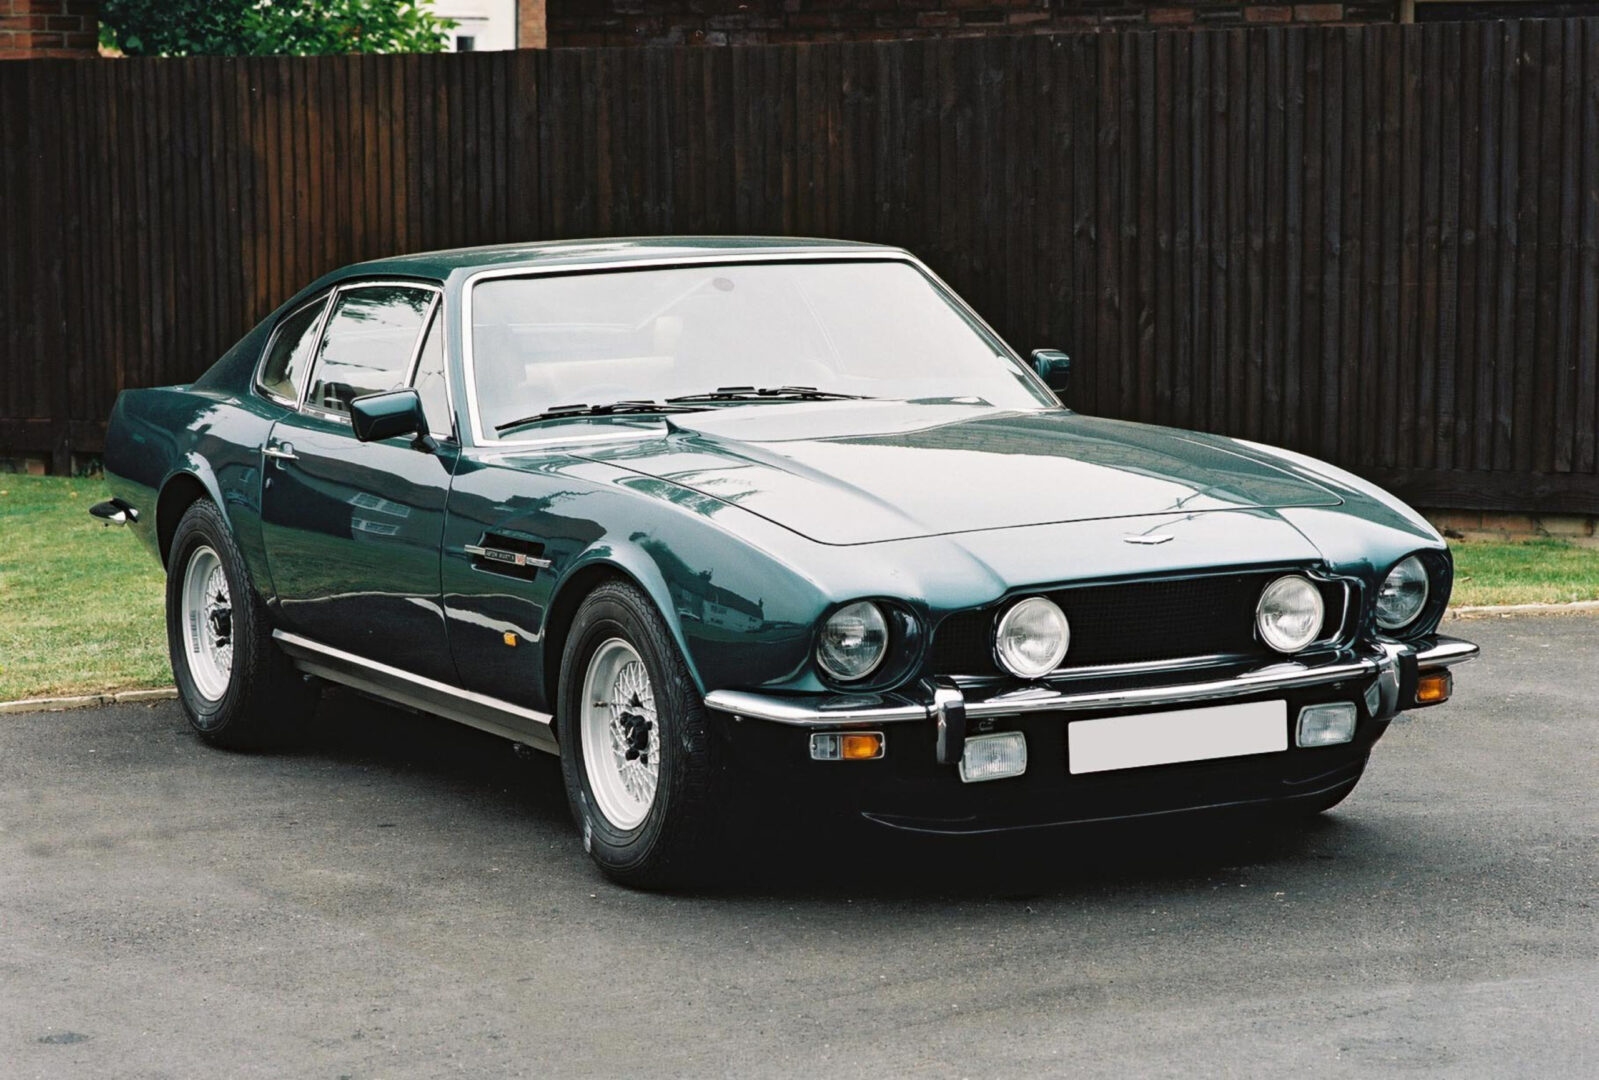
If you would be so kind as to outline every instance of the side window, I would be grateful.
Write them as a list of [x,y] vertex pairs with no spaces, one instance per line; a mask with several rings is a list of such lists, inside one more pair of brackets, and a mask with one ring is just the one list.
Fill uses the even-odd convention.
[[301,379],[310,363],[311,352],[315,344],[317,323],[326,305],[325,299],[308,305],[291,315],[280,324],[272,340],[260,374],[260,387],[272,395],[297,404]]
[[421,398],[431,434],[438,437],[451,437],[453,430],[445,381],[443,338],[443,320],[440,305],[435,308],[423,342],[413,383]]
[[379,285],[357,287],[339,293],[326,325],[306,403],[333,412],[348,412],[348,402],[363,395],[394,389],[403,384],[422,323],[434,295],[431,291],[403,286]]

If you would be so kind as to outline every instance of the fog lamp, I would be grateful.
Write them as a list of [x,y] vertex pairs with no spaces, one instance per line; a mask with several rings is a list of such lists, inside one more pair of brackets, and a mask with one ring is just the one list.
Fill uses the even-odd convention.
[[1340,702],[1307,706],[1301,709],[1298,720],[1296,742],[1298,746],[1304,748],[1329,746],[1350,743],[1356,730],[1357,710],[1353,703]]
[[1026,772],[1027,756],[1025,736],[1020,732],[1008,732],[972,737],[966,740],[959,768],[962,781],[969,783],[1019,776]]
[[810,753],[813,760],[831,761],[848,760],[871,760],[882,758],[885,752],[885,742],[883,734],[878,732],[813,733],[810,742]]
[[1416,703],[1422,705],[1443,703],[1449,699],[1452,693],[1452,675],[1448,669],[1433,670],[1419,674],[1415,696]]

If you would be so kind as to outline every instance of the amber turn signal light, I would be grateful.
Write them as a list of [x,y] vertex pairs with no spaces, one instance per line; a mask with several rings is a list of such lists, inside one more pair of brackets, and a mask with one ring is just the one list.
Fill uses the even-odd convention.
[[840,733],[816,733],[811,736],[810,751],[813,760],[874,760],[884,756],[886,742],[881,732],[844,732]]
[[1423,672],[1419,675],[1414,699],[1418,705],[1438,704],[1448,700],[1452,692],[1452,674],[1446,669]]
[[883,737],[876,733],[865,733],[863,734],[847,734],[843,736],[842,756],[846,760],[864,760],[876,758],[883,754]]

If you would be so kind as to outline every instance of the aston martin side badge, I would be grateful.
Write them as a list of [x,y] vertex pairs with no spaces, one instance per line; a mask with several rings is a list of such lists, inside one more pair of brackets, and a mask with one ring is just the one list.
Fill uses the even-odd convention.
[[1125,543],[1144,545],[1158,545],[1169,541],[1174,538],[1169,534],[1134,534],[1126,535],[1122,538]]

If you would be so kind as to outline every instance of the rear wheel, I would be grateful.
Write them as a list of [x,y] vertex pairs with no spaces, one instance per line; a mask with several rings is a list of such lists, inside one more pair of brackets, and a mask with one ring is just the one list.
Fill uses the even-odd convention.
[[229,748],[250,749],[281,742],[304,721],[314,706],[315,693],[271,641],[270,621],[222,513],[210,501],[202,500],[191,505],[177,524],[169,553],[166,600],[169,653],[181,703],[192,727],[206,741]]
[[616,582],[600,586],[584,600],[575,616],[563,654],[557,712],[557,728],[568,799],[590,855],[603,872],[620,882],[642,888],[691,884],[705,874],[721,828],[717,751],[709,732],[706,710],[676,645],[650,599],[632,584]]

